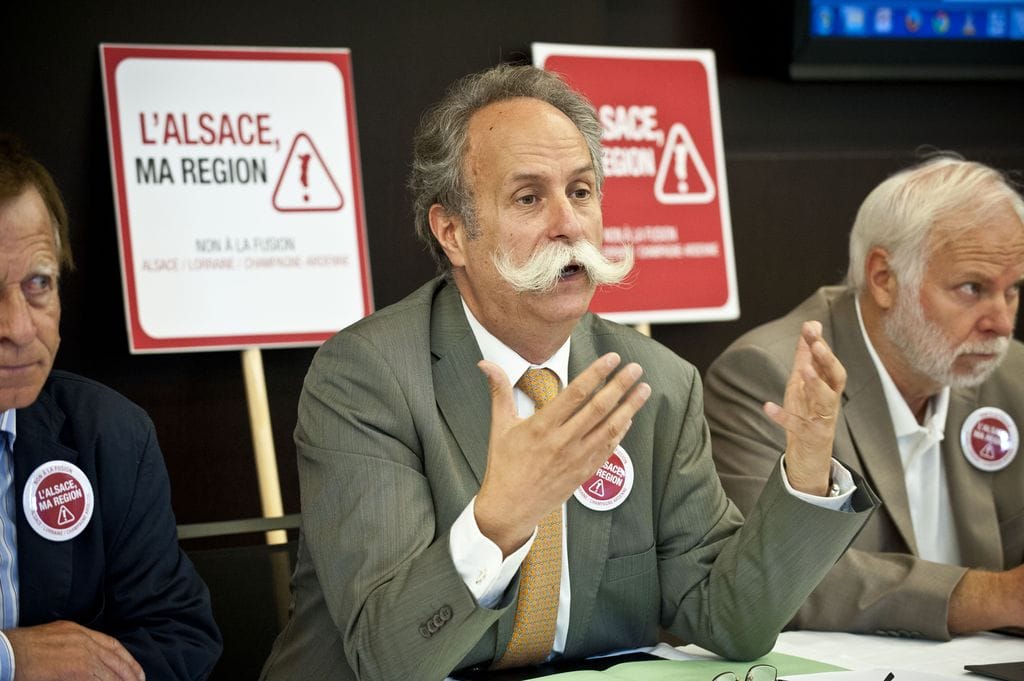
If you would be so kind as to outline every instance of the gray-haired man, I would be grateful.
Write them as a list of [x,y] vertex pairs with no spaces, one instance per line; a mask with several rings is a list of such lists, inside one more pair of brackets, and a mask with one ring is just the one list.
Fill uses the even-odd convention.
[[849,373],[834,448],[839,462],[866,477],[885,503],[793,620],[794,627],[944,638],[957,633],[1024,624],[1024,458],[1018,452],[1024,413],[1024,345],[1012,339],[1024,270],[1024,201],[997,170],[944,155],[901,172],[881,183],[863,202],[852,231],[847,286],[822,288],[785,317],[753,330],[734,343],[709,369],[705,396],[715,461],[727,492],[742,510],[752,509],[783,441],[781,433],[758,412],[758,403],[781,396],[789,370],[788,351],[804,319],[821,319],[825,337]]

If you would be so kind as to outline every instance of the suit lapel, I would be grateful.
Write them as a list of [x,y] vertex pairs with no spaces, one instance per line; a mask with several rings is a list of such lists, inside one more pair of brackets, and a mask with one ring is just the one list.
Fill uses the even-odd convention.
[[433,365],[433,384],[438,407],[478,481],[482,482],[485,470],[490,426],[490,396],[486,379],[476,365],[482,358],[479,348],[468,324],[457,289],[451,284],[445,284],[437,294],[432,310],[431,323],[431,350],[436,359]]
[[840,297],[832,307],[833,347],[837,356],[847,370],[848,378],[842,410],[843,418],[848,425],[848,432],[867,477],[885,503],[884,509],[892,519],[903,540],[915,555],[917,550],[910,513],[903,469],[888,407],[880,380],[860,331],[853,294],[849,292]]
[[56,542],[44,538],[31,528],[26,518],[22,501],[23,491],[32,472],[43,463],[57,459],[77,463],[78,453],[58,443],[58,436],[65,416],[44,389],[34,404],[17,412],[17,437],[14,450],[15,497],[17,520],[17,546],[18,550],[20,621],[24,626],[59,619],[69,599],[72,573],[73,541]]
[[964,422],[972,411],[980,406],[977,389],[951,391],[949,408],[944,437],[941,448],[949,493],[958,538],[962,565],[998,570],[1003,568],[1001,543],[992,539],[1001,537],[994,495],[992,491],[993,475],[977,469],[968,462],[963,454],[960,442],[960,431]]
[[[567,547],[571,597],[571,615],[564,654],[569,657],[577,655],[582,648],[587,636],[590,621],[608,552],[611,523],[615,511],[596,511],[588,509],[571,496],[566,503],[567,519]],[[573,379],[597,359],[598,355],[589,330],[589,316],[575,328],[572,336],[569,365],[569,379]]]

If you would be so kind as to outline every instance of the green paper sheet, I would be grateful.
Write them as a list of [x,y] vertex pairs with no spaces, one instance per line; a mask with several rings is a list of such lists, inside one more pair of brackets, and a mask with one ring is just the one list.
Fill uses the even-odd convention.
[[727,671],[734,671],[741,680],[749,667],[758,664],[770,664],[777,668],[779,678],[811,673],[838,671],[845,671],[844,668],[805,658],[778,653],[770,653],[754,661],[748,662],[734,662],[714,660],[662,660],[626,663],[614,666],[604,671],[583,670],[543,677],[547,681],[709,681],[718,674]]

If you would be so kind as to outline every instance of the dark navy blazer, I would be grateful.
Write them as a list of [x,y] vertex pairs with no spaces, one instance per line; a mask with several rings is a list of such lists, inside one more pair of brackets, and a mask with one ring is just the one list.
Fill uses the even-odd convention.
[[[148,679],[204,679],[221,653],[221,636],[213,620],[208,590],[178,545],[175,519],[171,508],[169,481],[152,422],[141,408],[102,384],[65,372],[53,371],[34,404],[18,410],[14,458],[19,574],[20,626],[28,626],[66,619],[117,638],[144,668]],[[56,542],[42,537],[27,523],[21,497],[28,477],[39,465],[58,458],[76,464],[87,476],[96,495],[93,516],[82,533],[69,541]]]

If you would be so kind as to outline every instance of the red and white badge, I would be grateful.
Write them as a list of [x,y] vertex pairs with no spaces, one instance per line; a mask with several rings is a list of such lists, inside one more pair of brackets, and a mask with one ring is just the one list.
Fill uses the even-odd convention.
[[40,536],[53,541],[66,541],[78,536],[90,521],[94,508],[94,493],[90,482],[82,470],[69,462],[62,460],[52,460],[41,465],[32,472],[23,491],[23,507],[28,523]]
[[1019,446],[1019,433],[1016,425],[1008,413],[995,407],[982,407],[972,412],[963,423],[960,435],[961,445],[964,455],[973,466],[984,471],[998,471],[1007,467],[1016,456]]
[[579,502],[589,509],[600,511],[612,510],[622,504],[630,493],[634,479],[634,471],[630,457],[621,446],[617,446],[611,456],[591,477],[575,490],[574,495]]

